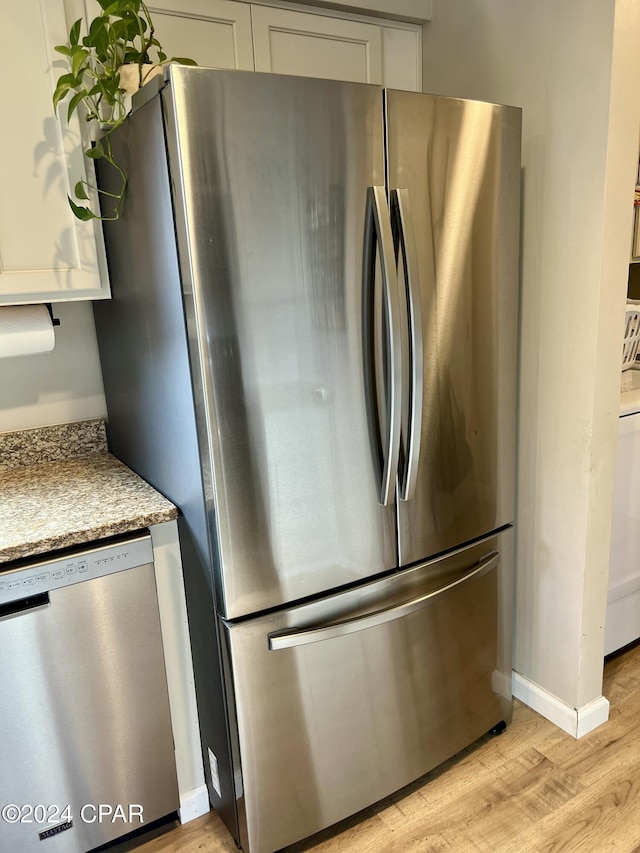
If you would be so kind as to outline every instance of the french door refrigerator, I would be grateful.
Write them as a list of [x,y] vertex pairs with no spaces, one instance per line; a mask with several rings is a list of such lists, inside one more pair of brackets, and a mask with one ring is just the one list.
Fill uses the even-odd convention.
[[[132,117],[114,137],[114,149],[129,177],[123,217],[104,226],[114,299],[94,305],[114,452],[181,507],[180,529],[204,761],[211,800],[240,846],[252,853],[268,853],[333,824],[408,784],[510,716],[520,150],[520,111],[514,108],[309,78],[172,66],[155,88],[145,86]],[[113,177],[105,166],[99,178],[107,191]]]

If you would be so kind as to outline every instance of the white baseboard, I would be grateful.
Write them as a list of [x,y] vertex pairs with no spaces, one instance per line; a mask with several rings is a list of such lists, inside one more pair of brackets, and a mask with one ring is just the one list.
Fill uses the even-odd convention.
[[563,730],[577,739],[582,737],[607,721],[609,717],[609,702],[603,695],[579,709],[574,708],[540,686],[514,671],[512,682],[514,696]]
[[180,796],[179,818],[182,825],[196,818],[208,813],[210,809],[208,790],[206,785],[202,785]]

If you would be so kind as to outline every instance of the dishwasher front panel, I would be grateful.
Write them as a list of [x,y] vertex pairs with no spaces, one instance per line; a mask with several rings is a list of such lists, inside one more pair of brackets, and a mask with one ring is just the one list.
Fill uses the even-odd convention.
[[[34,564],[0,575],[10,602],[0,600],[0,719],[3,723],[0,765],[0,850],[47,853],[83,853],[176,811],[179,801],[153,563],[130,568],[131,556],[140,546],[128,544],[81,553],[50,563]],[[41,589],[63,578],[50,575],[80,564],[88,580],[78,582],[76,572],[62,588]],[[10,583],[41,577],[23,586],[23,598],[8,590]]]
[[363,809],[421,776],[501,722],[511,720],[511,640],[513,531],[509,529],[466,548],[379,581],[308,604],[238,623],[224,622],[229,673],[233,679],[236,703],[238,767],[236,790],[240,814],[244,816],[242,846],[254,853],[271,853]]

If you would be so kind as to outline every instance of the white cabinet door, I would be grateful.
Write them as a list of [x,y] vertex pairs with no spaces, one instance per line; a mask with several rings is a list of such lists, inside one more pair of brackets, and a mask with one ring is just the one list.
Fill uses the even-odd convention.
[[[101,281],[96,240],[100,241],[100,230],[91,223],[81,223],[73,216],[67,201],[69,185],[84,176],[85,165],[79,138],[79,123],[75,120],[64,134],[54,116],[51,100],[55,81],[62,70],[55,67],[54,45],[65,42],[68,33],[62,0],[22,0],[0,3],[0,72],[4,81],[0,91],[0,113],[4,119],[0,142],[0,304],[23,303],[107,297],[106,274]],[[24,45],[28,45],[29,59],[25,62]],[[67,113],[63,106],[61,116]]]
[[[0,149],[0,304],[103,298],[109,296],[100,224],[79,222],[68,207],[67,196],[76,181],[86,177],[90,166],[82,154],[81,125],[75,117],[67,127],[65,103],[61,106],[57,123],[50,102],[57,77],[66,70],[64,61],[54,53],[54,45],[66,42],[70,23],[86,11],[91,19],[98,8],[94,0],[22,0],[0,3],[0,70],[6,83],[0,91],[0,110],[4,120]],[[382,25],[229,0],[152,0],[151,9],[158,36],[169,55],[186,55],[207,66],[264,71],[385,84],[394,88],[420,88],[420,28]],[[21,49],[29,43],[30,61],[25,64]]]
[[383,61],[383,84],[386,88],[422,92],[422,32],[420,27],[385,26],[381,27],[383,39],[382,43]]
[[193,58],[200,66],[246,70],[254,70],[250,9],[248,5],[230,0],[153,0],[148,4],[157,36],[168,56],[179,56]]
[[255,70],[268,72],[379,84],[383,83],[382,64],[382,41],[381,28],[376,25],[338,18],[263,6],[251,5],[253,28]]

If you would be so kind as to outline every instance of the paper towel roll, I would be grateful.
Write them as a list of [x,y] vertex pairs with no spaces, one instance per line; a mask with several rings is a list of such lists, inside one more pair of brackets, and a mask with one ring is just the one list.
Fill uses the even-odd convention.
[[51,318],[46,305],[30,305],[26,306],[0,306],[0,358],[51,352],[55,344],[54,330]]

